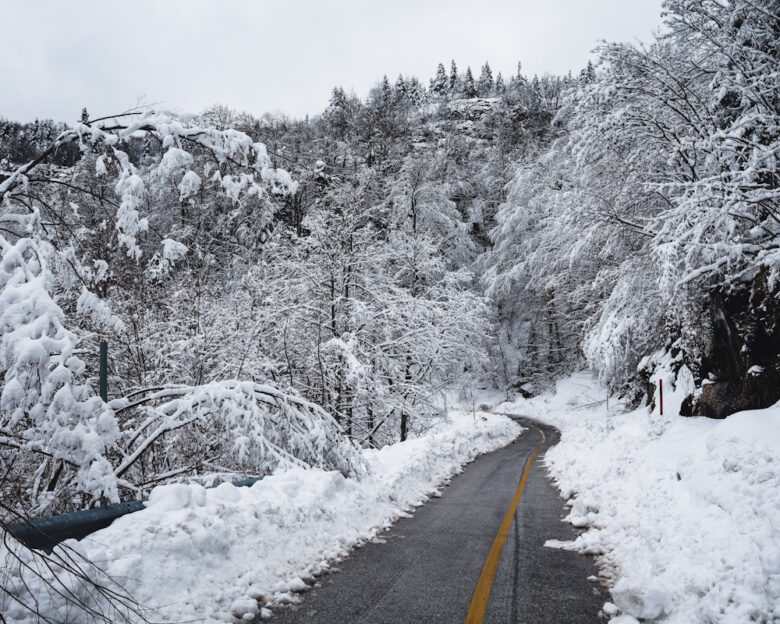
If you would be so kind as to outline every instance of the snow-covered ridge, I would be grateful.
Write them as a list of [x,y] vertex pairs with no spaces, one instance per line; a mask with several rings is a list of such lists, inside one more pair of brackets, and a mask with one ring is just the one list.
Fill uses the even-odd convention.
[[[558,383],[556,393],[502,405],[502,411],[522,413],[557,426],[562,432],[561,442],[547,453],[544,461],[572,508],[567,520],[577,527],[588,528],[575,542],[547,544],[598,556],[602,577],[610,586],[613,600],[603,610],[609,615],[621,613],[621,624],[636,622],[636,618],[669,624],[776,622],[780,614],[780,404],[763,410],[741,412],[723,420],[652,415],[648,407],[626,412],[612,401],[608,412],[604,392],[590,375],[582,373]],[[671,391],[664,405],[667,415],[677,396]]]
[[[523,429],[509,418],[493,414],[452,412],[451,421],[438,424],[422,436],[375,450],[363,451],[370,473],[361,479],[346,477],[336,471],[294,468],[267,477],[246,489],[224,483],[210,491],[197,484],[175,484],[155,488],[145,510],[124,517],[80,542],[70,541],[65,545],[78,550],[117,581],[144,605],[155,610],[151,619],[170,621],[231,621],[235,618],[270,617],[274,605],[294,601],[310,580],[363,541],[370,540],[413,507],[418,506],[476,456],[510,443]],[[4,565],[2,583],[23,599],[30,599],[21,581],[29,583],[43,613],[55,621],[77,621],[77,609],[62,604],[55,595],[46,591],[28,570],[22,575],[5,547],[0,553]],[[0,609],[9,621],[31,622],[30,615],[6,596],[0,597]],[[19,550],[24,561],[44,571],[40,561],[32,559],[29,551]],[[58,546],[54,557],[63,554]]]

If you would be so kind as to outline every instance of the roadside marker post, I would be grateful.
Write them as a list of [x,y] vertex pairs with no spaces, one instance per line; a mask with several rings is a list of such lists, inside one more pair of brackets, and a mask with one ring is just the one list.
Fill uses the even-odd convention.
[[107,373],[108,363],[108,348],[106,340],[101,340],[99,347],[99,393],[103,401],[107,403],[108,387]]
[[662,417],[663,413],[663,384],[662,379],[659,379],[659,406],[660,414]]

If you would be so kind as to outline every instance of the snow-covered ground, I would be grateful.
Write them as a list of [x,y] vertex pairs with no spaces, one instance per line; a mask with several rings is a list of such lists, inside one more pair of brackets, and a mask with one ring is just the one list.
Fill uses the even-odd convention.
[[559,382],[555,393],[501,405],[495,410],[526,415],[557,426],[563,434],[560,443],[546,454],[546,463],[572,508],[568,520],[577,527],[589,527],[575,542],[547,544],[599,555],[600,572],[610,585],[612,598],[603,611],[616,617],[613,623],[628,624],[644,619],[667,624],[727,624],[780,622],[780,404],[764,410],[742,412],[721,420],[677,416],[683,392],[674,390],[669,378],[665,378],[664,416],[652,415],[649,407],[629,411],[611,400],[608,411],[604,391],[588,373],[581,373]]
[[[476,412],[476,419],[471,413],[450,411],[451,422],[442,422],[418,438],[364,453],[370,469],[369,476],[359,479],[346,478],[336,471],[293,469],[264,478],[250,487],[238,488],[226,483],[208,491],[199,485],[168,485],[155,489],[145,510],[126,516],[80,542],[68,542],[124,586],[140,603],[157,610],[151,619],[171,621],[227,621],[271,617],[274,605],[295,601],[316,576],[358,544],[375,538],[395,520],[419,505],[477,455],[508,445],[523,429],[505,416]],[[28,600],[22,580],[29,584],[42,612],[55,621],[80,621],[74,606],[65,607],[55,592],[48,591],[28,572],[21,578],[7,551],[0,550],[0,557],[11,564],[1,571],[3,585]],[[28,622],[26,612],[0,593],[0,609],[7,621]]]

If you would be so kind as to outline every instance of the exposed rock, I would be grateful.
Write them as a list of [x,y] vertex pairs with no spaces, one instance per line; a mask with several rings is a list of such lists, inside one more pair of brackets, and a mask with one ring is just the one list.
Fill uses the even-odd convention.
[[711,337],[708,351],[702,359],[700,372],[703,382],[697,397],[690,397],[690,414],[722,418],[737,411],[765,408],[780,400],[780,308],[777,287],[770,291],[767,276],[769,271],[761,267],[749,283],[738,287],[722,288],[714,292],[710,299]]
[[469,99],[459,99],[453,100],[448,103],[451,118],[475,121],[480,120],[483,116],[491,111],[499,105],[500,101],[498,98],[473,98]]

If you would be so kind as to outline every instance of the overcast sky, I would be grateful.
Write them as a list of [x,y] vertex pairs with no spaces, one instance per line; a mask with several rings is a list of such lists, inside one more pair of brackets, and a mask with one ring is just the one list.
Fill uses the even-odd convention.
[[179,111],[196,112],[216,102],[251,112],[282,111],[298,117],[322,111],[336,83],[363,96],[385,72],[393,81],[399,73],[418,76],[427,84],[438,63],[454,58],[462,71],[469,65],[476,74],[487,59],[495,73],[513,74],[519,59],[526,74],[578,72],[599,40],[647,41],[660,25],[660,0],[382,0],[289,0],[285,1],[247,0],[3,0],[0,45],[0,116],[27,122],[35,117],[75,120],[85,105],[93,117],[116,113],[135,105],[139,98]]

